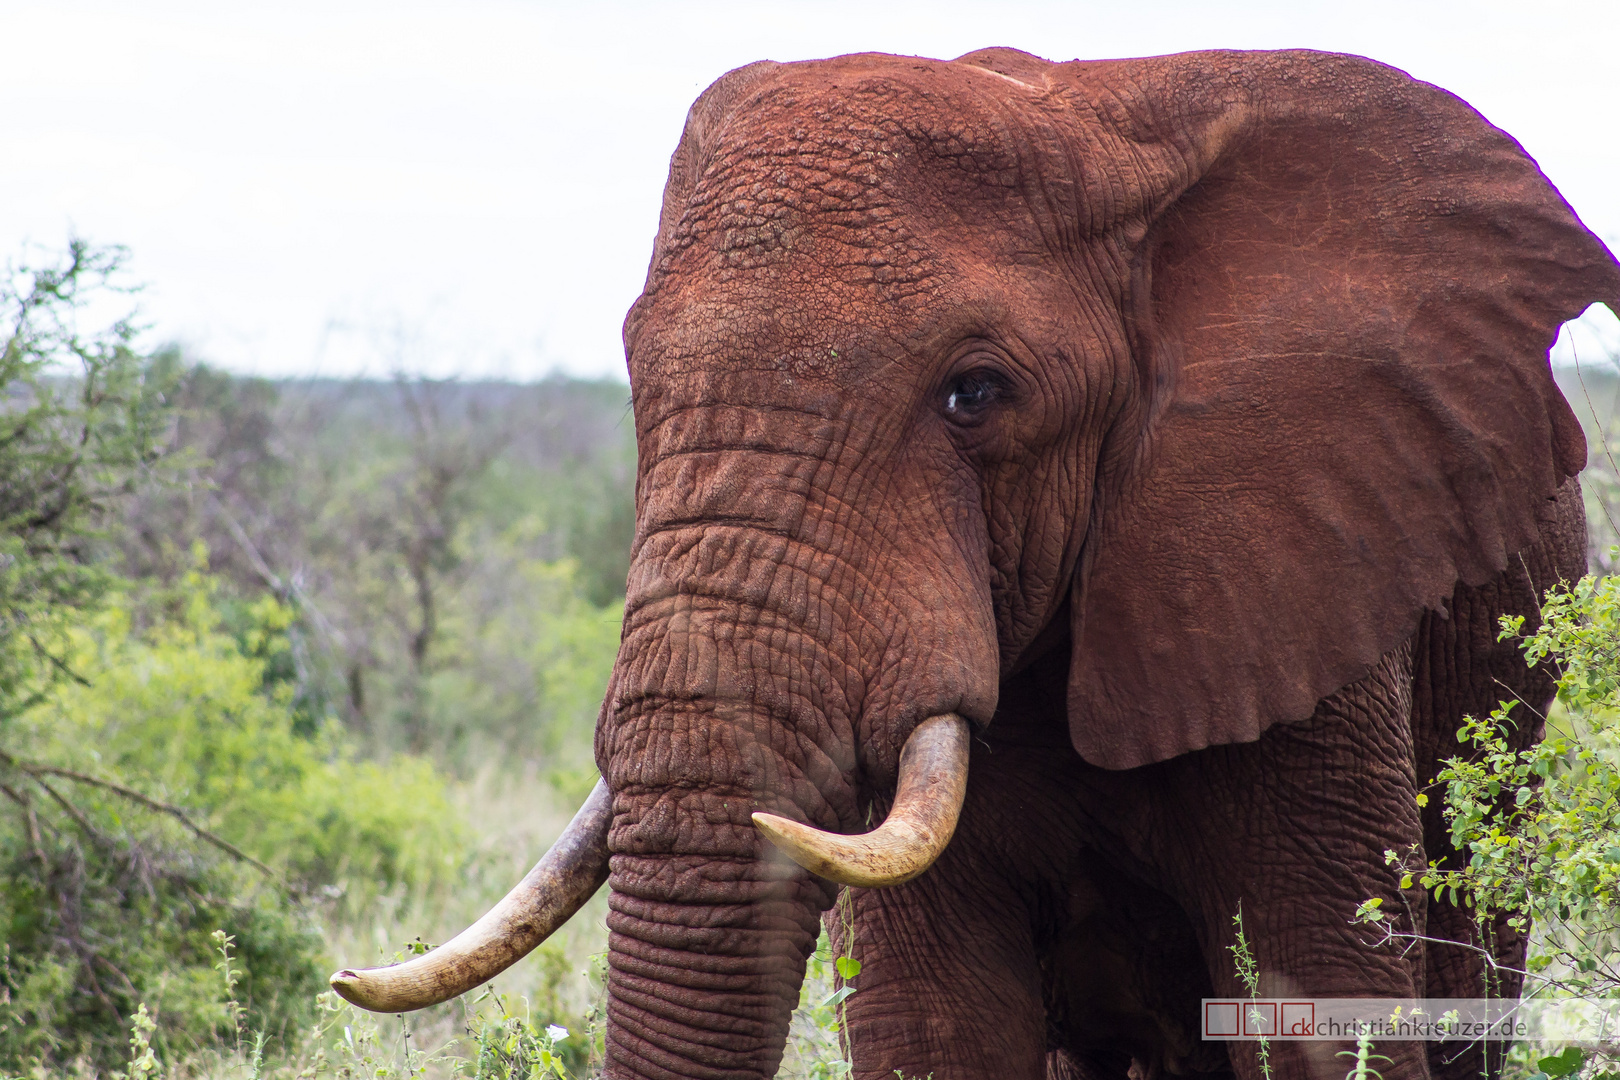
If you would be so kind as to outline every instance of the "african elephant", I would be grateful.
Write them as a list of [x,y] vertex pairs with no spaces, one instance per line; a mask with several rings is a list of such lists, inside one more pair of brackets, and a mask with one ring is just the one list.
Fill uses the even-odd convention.
[[[1385,849],[1451,858],[1437,808],[1415,802],[1464,714],[1491,708],[1507,687],[1539,706],[1552,685],[1495,638],[1500,613],[1534,613],[1538,590],[1584,571],[1583,434],[1550,376],[1548,350],[1560,325],[1596,301],[1620,308],[1620,268],[1518,146],[1455,97],[1375,62],[1336,54],[1224,52],[1058,64],[997,48],[947,62],[880,55],[744,67],[718,80],[694,105],[672,162],[647,282],[624,325],[638,443],[637,518],[621,648],[596,731],[600,785],[553,852],[497,909],[453,943],[399,967],[333,976],[350,1001],[394,1012],[445,999],[495,974],[558,925],[606,879],[610,882],[607,1077],[767,1078],[776,1072],[806,963],[839,882],[853,883],[850,950],[862,963],[846,1032],[860,1078],[1259,1076],[1253,1045],[1200,1042],[1198,998],[1242,993],[1228,949],[1240,903],[1267,994],[1477,996],[1482,962],[1466,948],[1378,946],[1350,915],[1371,896],[1404,928],[1466,943],[1474,931],[1463,912],[1397,886]],[[1482,1064],[1392,1043],[1386,1077],[1461,1076]],[[1344,1063],[1278,1043],[1270,1061],[1278,1077],[1343,1075]],[[1523,943],[1503,932],[1494,946],[1511,958]]]

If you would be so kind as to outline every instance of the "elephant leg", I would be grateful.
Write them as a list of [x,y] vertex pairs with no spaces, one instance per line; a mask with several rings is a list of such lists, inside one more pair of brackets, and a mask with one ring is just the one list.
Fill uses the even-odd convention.
[[1099,1078],[1215,1077],[1232,1075],[1225,1045],[1202,1040],[1198,1022],[1201,999],[1213,996],[1195,928],[1177,902],[1133,876],[1119,864],[1088,851],[1068,885],[1057,930],[1043,956],[1048,977],[1046,992],[1049,1038],[1078,1067]]
[[[1231,949],[1237,936],[1233,918],[1241,912],[1243,933],[1257,964],[1262,997],[1413,997],[1422,985],[1423,951],[1419,942],[1380,941],[1380,934],[1351,922],[1360,902],[1380,896],[1387,919],[1399,930],[1424,932],[1424,910],[1417,889],[1401,893],[1383,852],[1421,845],[1410,727],[1410,648],[1402,647],[1385,656],[1368,676],[1322,701],[1309,721],[1273,727],[1254,743],[1213,747],[1155,767],[1156,817],[1152,841],[1170,889],[1193,915],[1217,997],[1246,995]],[[1351,1044],[1282,1040],[1270,1043],[1270,1071],[1279,1080],[1340,1079],[1349,1067],[1334,1055]],[[1421,1043],[1390,1043],[1375,1050],[1394,1060],[1380,1070],[1386,1080],[1427,1077],[1426,1053]],[[1248,1080],[1262,1076],[1255,1043],[1232,1043],[1229,1047],[1235,1072]]]
[[[1003,874],[987,873],[972,845],[954,842],[932,869],[914,882],[888,889],[851,889],[852,939],[847,949],[862,964],[855,993],[847,1000],[847,1032],[856,1077],[877,1080],[944,1078],[1011,1080],[1045,1080],[1047,1048],[1041,986],[1028,909]],[[826,916],[834,942],[844,933],[839,906]]]
[[[1517,642],[1498,640],[1502,615],[1521,615],[1527,628],[1537,624],[1541,596],[1558,581],[1573,582],[1586,572],[1586,528],[1579,483],[1571,479],[1553,502],[1551,520],[1542,525],[1540,542],[1519,553],[1496,579],[1477,587],[1458,586],[1445,612],[1425,615],[1414,642],[1413,726],[1419,784],[1430,785],[1445,759],[1466,751],[1455,738],[1465,716],[1485,717],[1503,700],[1517,698],[1523,703],[1510,714],[1519,722],[1509,741],[1515,750],[1530,747],[1543,735],[1542,714],[1556,690],[1555,675],[1546,665],[1528,667]],[[1429,902],[1429,936],[1458,944],[1431,944],[1426,952],[1425,992],[1432,997],[1518,996],[1521,988],[1527,941],[1500,916],[1482,931],[1471,910],[1446,901]],[[1436,1044],[1429,1047],[1434,1077],[1461,1080],[1501,1070],[1503,1044]],[[1441,792],[1432,790],[1423,815],[1425,855],[1445,869],[1459,867],[1466,862],[1451,846]]]

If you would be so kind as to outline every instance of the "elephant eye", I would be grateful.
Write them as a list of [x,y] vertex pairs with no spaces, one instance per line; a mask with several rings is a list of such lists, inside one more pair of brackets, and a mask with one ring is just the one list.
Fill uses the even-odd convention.
[[945,401],[945,411],[953,419],[963,422],[975,419],[987,409],[1002,393],[1003,387],[1001,379],[991,372],[973,371],[959,376],[950,384]]

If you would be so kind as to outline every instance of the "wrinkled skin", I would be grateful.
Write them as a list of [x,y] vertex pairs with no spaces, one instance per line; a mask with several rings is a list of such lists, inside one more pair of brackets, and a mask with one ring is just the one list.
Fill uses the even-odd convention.
[[[608,1076],[771,1077],[832,886],[773,853],[749,822],[759,809],[843,833],[866,831],[886,812],[904,739],[927,716],[957,711],[978,729],[957,838],[927,874],[893,890],[854,890],[852,952],[864,965],[847,1011],[857,1076],[962,1077],[1258,1075],[1252,1047],[1198,1042],[1198,997],[1239,992],[1227,948],[1240,902],[1267,992],[1323,996],[1474,995],[1482,966],[1466,949],[1384,947],[1348,920],[1360,900],[1379,895],[1399,927],[1472,941],[1468,919],[1395,887],[1384,849],[1449,857],[1435,805],[1420,819],[1415,800],[1464,713],[1494,705],[1502,680],[1539,705],[1551,686],[1494,639],[1497,614],[1534,611],[1534,592],[1585,568],[1577,473],[1585,444],[1546,367],[1556,327],[1594,301],[1620,301],[1620,270],[1517,147],[1451,96],[1366,61],[1320,54],[1216,54],[1055,65],[1007,49],[945,62],[868,55],[734,71],[695,104],[674,160],[647,286],[625,324],[639,452],[637,523],[621,650],[597,732],[597,759],[612,794]],[[1477,1073],[1478,1057],[1426,1059],[1423,1044],[1394,1044],[1385,1078]],[[1331,1044],[1274,1048],[1279,1077],[1343,1075]]]

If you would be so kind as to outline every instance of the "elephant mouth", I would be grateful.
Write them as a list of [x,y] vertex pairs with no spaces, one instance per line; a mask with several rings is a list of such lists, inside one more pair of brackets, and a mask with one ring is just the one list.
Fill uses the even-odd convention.
[[[607,880],[609,869],[608,835],[613,815],[607,782],[600,780],[563,833],[525,878],[477,922],[438,948],[400,964],[381,968],[341,970],[330,977],[331,987],[347,1001],[375,1013],[401,1013],[429,1007],[468,992],[510,968],[564,924]],[[939,856],[951,840],[965,795],[969,740],[968,723],[950,712],[928,718],[913,731],[900,754],[895,800],[883,823],[869,833],[853,835],[834,834],[772,814],[754,813],[751,818],[762,835],[801,867],[833,882],[870,888],[898,885],[921,875]]]

